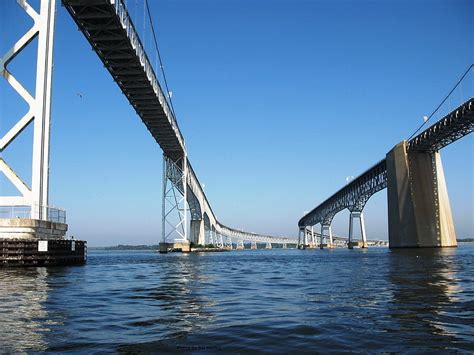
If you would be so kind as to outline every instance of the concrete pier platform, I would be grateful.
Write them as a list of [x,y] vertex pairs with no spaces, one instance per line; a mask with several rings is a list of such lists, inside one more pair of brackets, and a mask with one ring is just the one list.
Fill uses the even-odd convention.
[[325,249],[323,248],[331,249],[335,248],[335,245],[330,243],[326,243],[328,244],[320,244],[320,249]]
[[307,249],[316,249],[317,247],[315,245],[311,244],[302,244],[298,246],[298,249],[306,250]]
[[59,239],[64,238],[68,228],[68,224],[34,219],[28,219],[12,218],[10,219],[0,219],[0,238],[11,239]]
[[79,240],[66,240],[64,237],[68,228],[68,224],[34,219],[11,218],[13,219],[0,219],[0,267],[7,266],[41,266],[64,265],[76,265],[85,264],[87,257],[87,245],[85,241]]
[[359,241],[353,241],[347,244],[349,249],[358,248],[368,248],[368,244],[367,242]]
[[186,253],[191,252],[191,245],[189,241],[178,241],[180,242],[167,243],[169,242],[165,243],[161,242],[159,245],[159,253],[178,252],[182,252]]
[[87,246],[85,241],[75,240],[54,239],[44,240],[38,239],[0,238],[0,267],[13,266],[43,266],[76,265],[85,264],[87,257]]

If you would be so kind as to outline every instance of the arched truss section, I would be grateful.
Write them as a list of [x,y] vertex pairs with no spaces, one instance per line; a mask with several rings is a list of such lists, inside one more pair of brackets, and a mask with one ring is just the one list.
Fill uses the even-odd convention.
[[[385,159],[379,162],[348,184],[300,219],[298,226],[302,228],[320,223],[326,224],[331,222],[335,214],[347,208],[352,212],[361,212],[372,195],[387,187],[387,177],[386,162]],[[407,142],[407,151],[427,152],[431,153],[437,151],[474,131],[474,98],[471,98],[437,122],[415,137]]]
[[374,194],[387,186],[387,182],[386,163],[384,159],[352,181],[302,218],[298,224],[301,229],[307,226],[311,226],[320,223],[324,225],[330,225],[335,215],[346,208],[350,210],[356,210],[364,207],[369,198]]
[[290,244],[297,244],[298,242],[297,238],[285,237],[278,237],[247,232],[239,230],[234,229],[226,226],[217,222],[217,230],[221,235],[232,238],[232,240],[241,240],[249,242],[267,243]]

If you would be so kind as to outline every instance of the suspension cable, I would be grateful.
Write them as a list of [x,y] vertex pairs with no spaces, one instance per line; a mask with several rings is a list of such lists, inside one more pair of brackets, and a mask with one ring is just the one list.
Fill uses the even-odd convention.
[[145,3],[152,32],[154,41],[155,49],[158,55],[159,62],[160,64],[160,68],[163,76],[165,87],[167,92],[167,96],[169,100],[172,112],[175,118],[176,118],[176,116],[174,108],[172,101],[171,96],[166,77],[162,60],[158,45],[157,39],[152,19],[148,2],[148,0],[145,0]]
[[461,77],[452,89],[441,102],[436,108],[428,117],[428,119],[421,124],[418,128],[407,140],[411,140],[426,124],[440,108],[446,101],[451,95],[454,91],[461,83],[467,75],[472,68],[474,67],[474,63],[468,67],[468,68]]

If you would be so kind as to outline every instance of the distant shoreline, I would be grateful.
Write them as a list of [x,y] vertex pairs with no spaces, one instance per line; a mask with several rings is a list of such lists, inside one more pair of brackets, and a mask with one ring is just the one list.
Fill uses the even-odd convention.
[[[150,251],[159,250],[159,245],[116,245],[118,246],[96,247],[88,247],[88,250],[94,250],[115,251]],[[465,238],[461,239],[458,239],[457,242],[463,244],[474,244],[474,238]]]
[[159,250],[159,245],[118,245],[116,246],[96,247],[88,247],[88,250],[113,250],[117,251],[126,250],[139,250],[148,251]]

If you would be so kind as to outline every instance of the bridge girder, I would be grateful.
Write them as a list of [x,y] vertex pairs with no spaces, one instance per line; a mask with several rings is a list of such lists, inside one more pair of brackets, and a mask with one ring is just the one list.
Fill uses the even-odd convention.
[[324,225],[330,225],[335,215],[344,209],[348,209],[352,212],[357,211],[361,211],[370,197],[377,192],[386,187],[387,182],[386,177],[386,169],[385,160],[381,161],[344,187],[305,216],[298,223],[299,227],[312,226],[320,223]]
[[[164,183],[164,192],[177,193],[181,194],[188,206],[182,205],[184,200],[173,195],[171,199],[176,201],[177,206],[171,206],[172,211],[177,210],[180,220],[178,224],[180,228],[187,223],[187,212],[189,211],[193,221],[202,220],[205,214],[209,220],[209,228],[221,236],[219,240],[224,236],[251,241],[255,240],[266,242],[273,237],[242,232],[223,226],[218,222],[201,185],[186,156],[186,150],[183,137],[180,131],[175,117],[167,98],[162,89],[125,6],[123,0],[62,0],[64,5],[103,63],[132,105],[153,137],[163,150],[165,162]],[[164,218],[169,214],[165,204],[165,193],[163,203]],[[174,189],[167,189],[167,181],[170,181]],[[287,242],[291,239],[279,238]],[[181,232],[186,235],[186,228]]]
[[[335,215],[339,212],[347,208],[350,212],[361,212],[372,195],[387,187],[387,170],[385,158],[383,159],[319,205],[299,220],[298,224],[299,228],[310,226],[320,223],[327,225],[331,223]],[[437,151],[457,140],[474,131],[474,98],[470,98],[456,109],[412,139],[407,144],[407,151],[427,152],[432,153]]]

